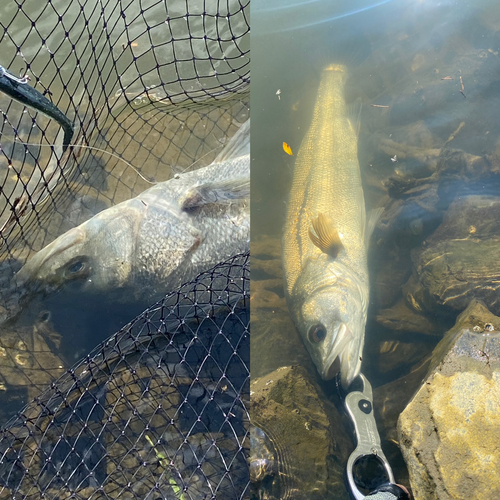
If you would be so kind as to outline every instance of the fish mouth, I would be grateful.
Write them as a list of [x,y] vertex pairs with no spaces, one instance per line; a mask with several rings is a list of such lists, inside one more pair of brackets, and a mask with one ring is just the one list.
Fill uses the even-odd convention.
[[335,341],[331,347],[324,363],[323,364],[320,374],[323,380],[331,380],[340,370],[340,360],[337,360],[346,347],[351,337],[351,332],[345,323],[342,323],[340,327]]

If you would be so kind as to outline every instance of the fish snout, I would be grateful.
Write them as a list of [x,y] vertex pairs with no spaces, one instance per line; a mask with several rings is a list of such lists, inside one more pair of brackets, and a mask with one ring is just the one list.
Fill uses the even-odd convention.
[[325,351],[322,360],[321,367],[318,366],[319,370],[318,370],[323,380],[329,380],[336,376],[336,374],[340,372],[342,367],[341,359],[340,359],[346,348],[352,336],[351,330],[349,328],[345,323],[341,323],[337,330],[337,332],[332,343],[325,345]]

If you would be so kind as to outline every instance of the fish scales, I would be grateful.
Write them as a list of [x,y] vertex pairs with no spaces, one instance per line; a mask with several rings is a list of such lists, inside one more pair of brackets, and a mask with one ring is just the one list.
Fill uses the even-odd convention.
[[[250,239],[250,202],[249,197],[244,197],[235,200],[200,204],[195,207],[186,210],[189,216],[190,224],[200,235],[199,243],[194,242],[194,250],[186,253],[186,258],[171,279],[179,284],[187,274],[194,278],[197,274],[234,255],[248,251]],[[250,169],[250,159],[249,154],[241,157],[215,164],[200,170],[187,173],[179,179],[173,179],[169,187],[170,195],[178,206],[182,204],[187,188],[194,189],[227,179],[248,181]],[[194,175],[199,172],[198,176]]]
[[353,259],[366,260],[364,249],[360,242],[360,236],[364,230],[364,219],[362,215],[364,205],[357,155],[357,140],[356,133],[347,118],[347,111],[344,99],[345,72],[333,71],[325,71],[321,82],[311,125],[303,141],[295,162],[293,182],[288,204],[284,243],[285,270],[288,294],[292,293],[293,288],[306,260],[310,257],[320,257],[321,252],[310,240],[308,233],[313,218],[320,212],[328,214],[336,224],[338,231],[344,235],[343,242]]
[[[137,269],[144,269],[143,278],[150,281],[152,274],[158,278],[176,280],[175,275],[170,274],[179,267],[179,276],[196,274],[219,262],[248,249],[249,233],[249,198],[244,198],[222,203],[216,200],[212,203],[200,204],[185,211],[189,217],[183,220],[183,210],[179,215],[179,224],[172,224],[172,207],[182,206],[186,192],[225,179],[248,179],[250,158],[246,155],[241,157],[219,163],[181,175],[147,190],[138,198],[154,209],[143,220],[138,240],[140,248],[137,254]],[[158,210],[167,200],[169,205],[162,210]],[[177,252],[181,258],[176,261],[173,257]]]
[[[338,355],[341,359],[341,372],[343,383],[348,384],[359,370],[366,318],[366,305],[368,301],[368,278],[365,236],[366,215],[357,150],[357,132],[349,117],[344,95],[347,72],[344,65],[333,65],[323,71],[318,91],[311,124],[303,140],[297,155],[283,236],[283,258],[285,277],[285,290],[290,312],[323,379],[334,375],[331,371],[332,363]],[[335,258],[316,246],[309,235],[314,221],[321,213],[340,237],[342,248]],[[320,343],[309,340],[309,331],[315,324],[325,326],[325,337]]]

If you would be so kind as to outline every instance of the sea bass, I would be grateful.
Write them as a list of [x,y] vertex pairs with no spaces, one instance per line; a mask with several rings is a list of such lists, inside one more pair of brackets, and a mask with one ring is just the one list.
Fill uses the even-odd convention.
[[102,211],[81,225],[66,232],[32,257],[16,275],[16,282],[22,292],[46,294],[78,279],[79,290],[111,293],[116,300],[130,301],[136,298],[152,300],[194,278],[198,274],[235,255],[249,250],[250,228],[250,124],[249,119],[231,139],[211,165],[197,170],[178,175],[147,190],[134,198]]
[[336,374],[334,362],[339,356],[342,385],[348,386],[359,373],[364,339],[369,293],[367,262],[367,247],[370,229],[367,229],[365,205],[357,152],[357,132],[355,123],[350,118],[344,98],[344,89],[347,76],[346,66],[333,64],[323,71],[316,101],[311,125],[303,140],[297,155],[282,242],[286,298],[291,315],[322,378],[328,380]]

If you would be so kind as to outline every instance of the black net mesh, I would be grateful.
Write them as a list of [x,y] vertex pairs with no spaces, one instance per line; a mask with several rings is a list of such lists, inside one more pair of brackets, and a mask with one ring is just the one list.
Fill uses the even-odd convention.
[[0,436],[0,498],[25,499],[101,499],[239,499],[245,496],[249,482],[249,471],[246,459],[249,451],[249,255],[241,255],[203,274],[149,309],[95,350],[83,361],[54,383],[2,429]]

